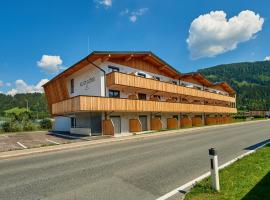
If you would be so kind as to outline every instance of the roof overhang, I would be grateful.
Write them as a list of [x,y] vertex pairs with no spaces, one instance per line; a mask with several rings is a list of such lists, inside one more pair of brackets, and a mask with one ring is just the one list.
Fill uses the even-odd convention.
[[93,51],[93,52],[61,73],[45,84],[43,85],[45,86],[50,82],[59,78],[66,77],[77,71],[81,69],[87,65],[94,62],[99,59],[101,59],[101,62],[109,61],[111,59],[123,59],[124,61],[128,61],[132,59],[133,58],[140,58],[155,65],[160,71],[162,71],[166,72],[170,74],[175,78],[179,78],[181,73],[166,62],[151,52],[149,51]]

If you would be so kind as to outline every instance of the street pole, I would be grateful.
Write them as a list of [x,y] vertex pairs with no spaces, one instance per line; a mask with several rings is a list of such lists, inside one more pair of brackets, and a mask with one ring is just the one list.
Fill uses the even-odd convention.
[[212,149],[209,149],[210,167],[211,168],[210,172],[211,170],[211,175],[212,189],[213,189],[219,192],[220,190],[219,178],[218,161],[217,150],[216,152],[215,148],[210,148]]

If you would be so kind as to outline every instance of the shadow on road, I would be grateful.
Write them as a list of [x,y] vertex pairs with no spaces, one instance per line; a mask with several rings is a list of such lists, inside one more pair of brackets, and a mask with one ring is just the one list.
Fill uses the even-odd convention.
[[252,150],[256,149],[256,148],[261,146],[270,142],[270,139],[266,139],[268,140],[265,140],[259,143],[253,145],[245,148],[244,150]]

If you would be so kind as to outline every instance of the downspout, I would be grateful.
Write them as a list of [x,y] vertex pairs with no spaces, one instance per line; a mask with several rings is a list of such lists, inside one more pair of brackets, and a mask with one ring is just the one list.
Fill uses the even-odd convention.
[[104,74],[104,92],[105,98],[107,96],[106,87],[106,74],[105,70],[104,70],[92,62],[88,60],[88,56],[87,59],[87,60],[89,64],[91,64],[98,69]]
[[[91,64],[102,72],[104,76],[104,96],[107,97],[106,84],[106,74],[105,70],[104,70],[92,62],[88,60],[88,56],[87,59],[85,60],[87,60],[89,64]],[[105,111],[104,115],[105,113],[105,119],[107,119],[107,114]]]

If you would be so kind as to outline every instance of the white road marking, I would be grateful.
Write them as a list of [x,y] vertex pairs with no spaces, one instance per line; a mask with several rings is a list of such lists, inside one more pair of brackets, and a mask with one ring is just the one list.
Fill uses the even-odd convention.
[[60,143],[57,142],[52,140],[47,139],[45,140],[51,143],[59,145]]
[[18,145],[25,149],[29,148],[27,147],[21,143],[19,142],[17,142]]
[[[198,182],[210,176],[211,174],[209,170],[208,172],[207,172],[200,176],[181,186],[162,196],[156,199],[157,200],[165,200],[175,195],[181,191],[182,191],[190,187],[195,185]],[[270,141],[259,146],[254,149],[247,152],[231,160],[220,166],[219,165],[219,169],[221,169],[225,168],[240,159],[255,152],[257,149],[262,147],[268,144],[270,144]]]

